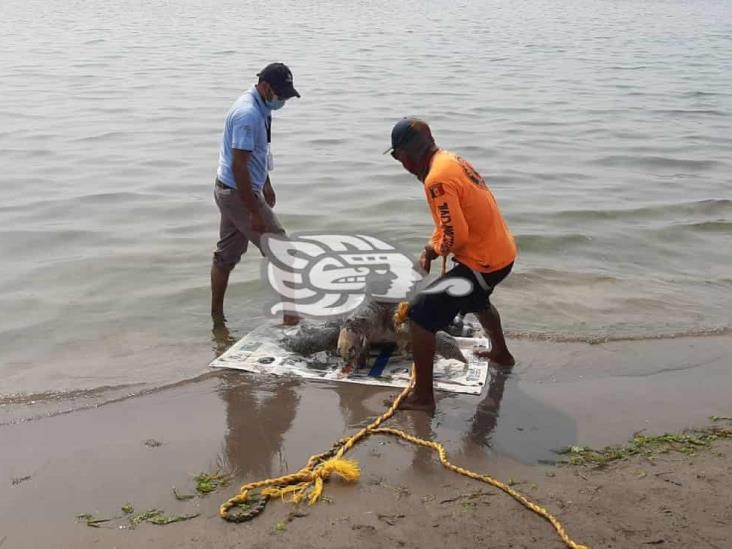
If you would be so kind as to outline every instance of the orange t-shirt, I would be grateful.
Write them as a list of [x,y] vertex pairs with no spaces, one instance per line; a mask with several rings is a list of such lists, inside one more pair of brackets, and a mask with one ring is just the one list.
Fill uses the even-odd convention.
[[496,200],[483,179],[469,163],[460,157],[447,151],[439,150],[433,157],[432,164],[424,183],[425,192],[436,227],[430,242],[437,253],[444,256],[452,253],[457,261],[476,271],[486,273],[500,270],[514,261],[516,256],[516,244],[499,210]]

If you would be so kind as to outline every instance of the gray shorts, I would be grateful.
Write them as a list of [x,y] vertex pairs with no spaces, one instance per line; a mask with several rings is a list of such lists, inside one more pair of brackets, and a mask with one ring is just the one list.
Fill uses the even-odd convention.
[[[230,271],[240,261],[241,257],[247,250],[250,241],[261,250],[260,244],[262,233],[256,232],[251,229],[249,212],[245,206],[237,189],[224,188],[216,184],[214,188],[214,196],[221,215],[220,221],[219,238],[213,258],[214,264],[226,271]],[[271,233],[284,235],[285,231],[273,211],[265,202],[261,192],[256,192],[255,197],[260,203],[260,209],[267,225],[274,228]]]

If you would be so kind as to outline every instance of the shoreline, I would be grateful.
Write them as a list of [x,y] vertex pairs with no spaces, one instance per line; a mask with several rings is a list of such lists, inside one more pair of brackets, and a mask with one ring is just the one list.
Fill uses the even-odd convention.
[[[123,393],[132,398],[185,383],[195,382],[210,375],[211,371],[204,366],[203,369],[189,371],[187,375],[168,382],[157,380],[131,378],[118,384],[105,384],[54,389],[42,387],[27,388],[21,391],[0,393],[0,413],[5,409],[27,405],[39,405],[70,402],[85,399],[93,399],[98,397],[98,404],[114,400],[106,395]],[[696,338],[709,338],[732,337],[732,326],[712,326],[708,327],[668,332],[633,335],[629,334],[574,334],[508,330],[504,331],[507,339],[516,342],[558,344],[564,343],[591,346],[615,343],[631,343],[658,342]],[[204,353],[186,357],[204,362],[213,360],[225,351],[234,343],[251,332],[245,326],[231,331],[228,327],[222,332],[213,330],[211,336],[212,354]],[[124,369],[125,364],[115,364],[114,368]]]
[[[449,536],[460,548],[482,540],[494,547],[563,547],[550,525],[525,510],[504,494],[444,470],[430,452],[374,435],[349,453],[361,463],[364,473],[356,487],[330,481],[325,491],[334,501],[299,510],[309,516],[288,518],[291,506],[272,501],[261,517],[242,525],[227,524],[217,516],[218,507],[241,483],[298,470],[310,455],[324,450],[383,411],[383,401],[396,390],[358,385],[311,383],[281,378],[258,379],[238,372],[226,372],[110,403],[0,427],[0,481],[7,496],[0,500],[0,535],[4,547],[229,547],[246,538],[255,548],[280,544],[297,547],[392,546],[437,547]],[[705,423],[709,415],[732,416],[726,387],[732,386],[732,338],[722,336],[664,341],[582,344],[511,341],[521,362],[510,376],[495,372],[482,397],[440,395],[434,421],[421,414],[401,413],[387,424],[445,444],[451,462],[505,481],[518,480],[517,488],[555,513],[576,541],[594,547],[634,547],[655,541],[662,522],[672,516],[671,536],[664,537],[663,547],[689,547],[691,532],[704,530],[713,548],[718,525],[729,538],[730,530],[712,522],[729,509],[731,441],[722,441],[693,459],[663,456],[657,460],[670,475],[636,477],[637,469],[650,466],[639,457],[579,477],[576,469],[539,464],[558,460],[557,449],[570,446],[602,446],[624,442],[637,431],[658,435]],[[135,529],[91,528],[74,518],[87,512],[99,517],[116,516],[127,502],[140,511],[157,508],[173,515],[201,513],[193,520],[163,527],[144,523]],[[202,498],[177,502],[171,488],[190,494],[194,475],[218,469],[234,473],[231,485]],[[717,496],[719,513],[701,513]],[[637,483],[654,483],[641,495]],[[161,442],[160,447],[144,445],[149,438]],[[490,492],[465,501],[464,494]],[[636,502],[644,511],[635,516],[631,511]],[[641,504],[627,498],[645,496]],[[692,514],[679,520],[683,508]],[[701,496],[706,483],[710,496]]]

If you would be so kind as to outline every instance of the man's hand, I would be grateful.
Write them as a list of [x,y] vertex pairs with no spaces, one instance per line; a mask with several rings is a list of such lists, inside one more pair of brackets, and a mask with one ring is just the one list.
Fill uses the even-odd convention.
[[263,195],[266,203],[270,208],[274,208],[276,201],[276,196],[274,190],[268,177],[266,182],[263,188]]
[[419,262],[421,267],[425,272],[429,274],[431,266],[431,262],[438,257],[438,255],[432,246],[428,244],[425,247],[420,257]]

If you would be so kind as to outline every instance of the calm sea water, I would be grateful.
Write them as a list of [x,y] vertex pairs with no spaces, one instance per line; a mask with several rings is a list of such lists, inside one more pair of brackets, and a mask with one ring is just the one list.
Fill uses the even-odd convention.
[[[495,296],[509,332],[518,336],[576,339],[665,337],[730,330],[732,320],[732,1],[715,1],[403,1],[112,1],[2,0],[0,18],[0,396],[144,383],[161,384],[201,374],[214,352],[210,323],[208,271],[219,222],[211,193],[224,114],[262,66],[275,59],[289,63],[302,96],[277,113],[274,125],[275,185],[280,216],[289,230],[355,230],[375,233],[417,252],[432,226],[420,185],[383,153],[393,122],[407,113],[429,120],[439,144],[468,158],[491,184],[521,249],[516,271]],[[234,272],[226,306],[235,338],[262,321],[269,290],[259,281],[259,260],[252,253]]]

